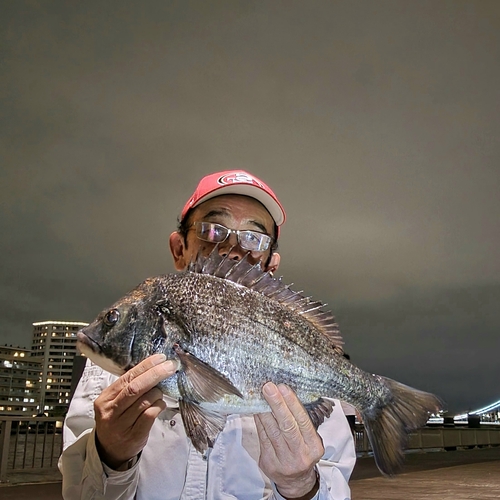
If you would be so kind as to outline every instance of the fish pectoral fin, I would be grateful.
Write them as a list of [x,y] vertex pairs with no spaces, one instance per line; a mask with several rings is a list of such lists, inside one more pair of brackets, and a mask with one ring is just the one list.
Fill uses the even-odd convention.
[[205,410],[198,404],[189,400],[179,399],[179,406],[184,426],[187,434],[196,450],[203,454],[210,446],[211,449],[219,433],[223,430],[226,420],[225,416]]
[[189,396],[188,400],[197,401],[215,402],[227,394],[231,394],[243,398],[241,392],[221,373],[195,356],[185,352],[180,346],[175,345],[174,350],[179,358],[182,367],[178,374],[178,383],[181,396]]
[[333,401],[322,399],[324,398],[320,398],[312,403],[305,404],[304,407],[308,413],[311,420],[313,424],[316,429],[322,424],[325,419],[329,417],[333,410],[334,405],[335,405]]

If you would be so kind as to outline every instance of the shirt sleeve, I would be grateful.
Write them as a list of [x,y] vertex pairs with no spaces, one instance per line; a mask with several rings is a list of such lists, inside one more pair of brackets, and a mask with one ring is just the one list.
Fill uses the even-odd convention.
[[102,463],[98,454],[95,444],[95,424],[93,403],[102,390],[116,378],[87,360],[87,364],[77,387],[66,417],[63,429],[63,452],[59,460],[58,465],[63,477],[62,493],[64,500],[133,500],[136,492],[138,481],[138,462],[129,470],[122,472],[112,470]]

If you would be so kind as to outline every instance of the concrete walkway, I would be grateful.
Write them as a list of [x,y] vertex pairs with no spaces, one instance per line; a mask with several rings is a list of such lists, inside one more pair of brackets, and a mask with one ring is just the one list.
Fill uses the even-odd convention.
[[32,484],[6,486],[0,486],[0,500],[62,500],[61,489],[61,482],[56,483]]
[[352,500],[397,500],[479,500],[500,499],[500,448],[485,448],[472,450],[415,454],[407,455],[405,468],[402,474],[390,479],[380,476],[372,459],[368,458],[359,459],[350,483],[352,495]]
[[[481,500],[500,499],[500,447],[470,450],[445,452],[415,453],[407,455],[403,473],[391,479],[380,476],[372,458],[359,458],[351,479],[352,500]],[[62,500],[60,475],[54,471],[44,478],[38,474],[23,473],[12,476],[9,483],[0,484],[0,500]],[[19,481],[50,481],[36,484],[19,484]]]

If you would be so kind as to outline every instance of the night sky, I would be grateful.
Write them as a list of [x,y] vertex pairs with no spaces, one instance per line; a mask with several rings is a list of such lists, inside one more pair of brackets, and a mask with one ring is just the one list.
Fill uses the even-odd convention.
[[327,304],[337,317],[351,361],[364,369],[440,395],[451,412],[473,410],[500,399],[500,227],[500,1],[393,0],[327,1],[123,1],[50,2],[17,0],[1,2],[0,28],[0,165],[1,220],[0,343],[31,346],[32,322],[48,320],[88,321],[148,276],[174,271],[167,244],[178,214],[203,174],[240,167],[258,175],[276,191],[289,216],[280,241],[282,279]]

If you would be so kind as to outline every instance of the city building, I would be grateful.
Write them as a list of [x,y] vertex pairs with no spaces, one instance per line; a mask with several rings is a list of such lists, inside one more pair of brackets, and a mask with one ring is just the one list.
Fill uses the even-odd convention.
[[32,358],[41,360],[40,397],[39,413],[43,413],[50,416],[65,415],[70,399],[73,368],[73,358],[78,354],[76,346],[78,330],[87,325],[87,323],[62,321],[45,321],[33,323],[33,336],[31,352]]
[[42,368],[42,364],[40,359],[32,358],[30,350],[26,348],[9,346],[0,346],[0,415],[31,416],[37,414],[40,401],[39,397],[40,393],[40,384]]

